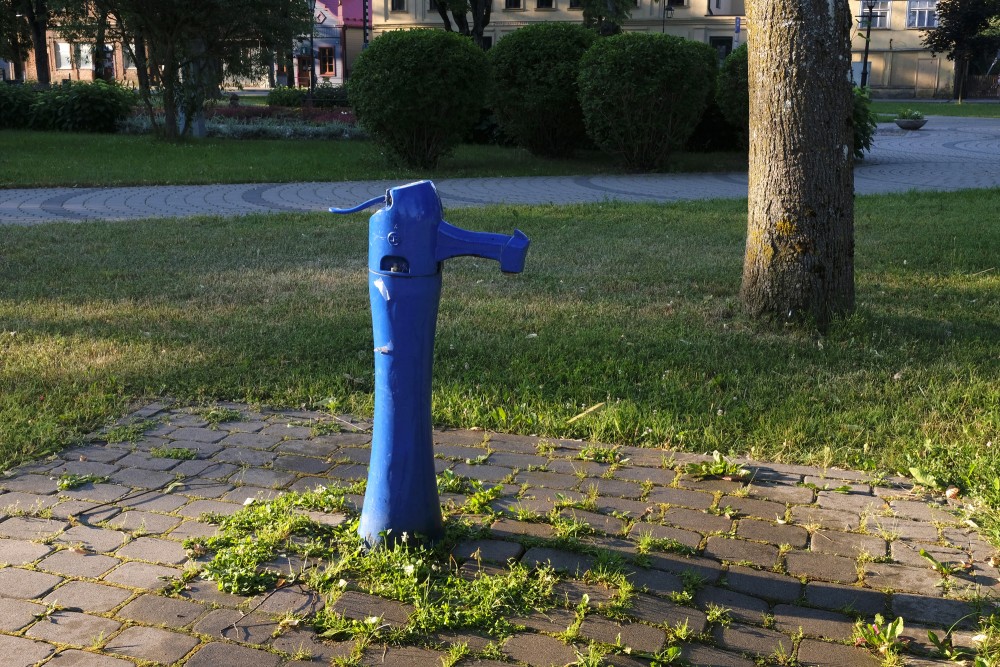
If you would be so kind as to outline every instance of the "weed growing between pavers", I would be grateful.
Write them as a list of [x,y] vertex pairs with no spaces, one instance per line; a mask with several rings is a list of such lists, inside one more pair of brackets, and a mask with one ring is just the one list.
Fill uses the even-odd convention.
[[163,458],[179,460],[192,460],[197,458],[198,454],[196,450],[190,448],[176,447],[155,447],[150,450],[150,456],[154,458]]
[[[357,654],[374,641],[395,644],[427,643],[437,632],[469,630],[498,641],[517,631],[516,618],[570,604],[554,591],[561,578],[550,566],[533,567],[516,562],[500,565],[486,563],[478,550],[463,564],[452,554],[457,544],[492,537],[488,527],[495,517],[483,498],[496,498],[501,487],[486,488],[480,483],[451,475],[441,477],[441,485],[470,493],[467,502],[446,512],[445,537],[432,547],[421,543],[417,536],[401,535],[393,547],[366,548],[357,533],[358,519],[346,497],[364,491],[362,482],[349,488],[330,486],[300,493],[285,493],[270,501],[248,501],[244,509],[227,517],[207,517],[219,524],[219,536],[186,540],[185,546],[193,556],[212,555],[201,574],[217,582],[221,591],[243,595],[264,594],[291,584],[303,584],[327,597],[329,603],[310,620],[320,636],[332,640],[353,640]],[[577,639],[577,629],[588,614],[598,613],[611,619],[625,620],[635,589],[625,576],[621,556],[586,545],[576,538],[585,531],[575,529],[561,534],[557,527],[555,539],[523,538],[521,544],[552,546],[583,553],[594,560],[583,581],[608,588],[611,596],[598,607],[590,605],[586,593],[575,609],[576,619],[561,636],[567,641]],[[376,615],[360,618],[346,616],[336,611],[336,599],[350,590],[404,603],[412,609],[406,622],[386,620]],[[580,656],[626,651],[626,647],[595,645]],[[681,627],[666,629],[671,642],[691,639],[691,632]],[[315,521],[317,512],[344,519],[323,523]],[[291,569],[273,564],[278,557],[298,564]],[[675,652],[669,646],[659,657],[664,665]],[[556,526],[564,518],[554,513],[545,518]]]

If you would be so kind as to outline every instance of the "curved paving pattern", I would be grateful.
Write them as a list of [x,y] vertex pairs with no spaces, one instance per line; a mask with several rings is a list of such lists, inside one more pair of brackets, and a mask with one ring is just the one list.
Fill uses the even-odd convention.
[[[267,212],[325,211],[329,206],[348,206],[377,196],[400,181],[357,181],[353,182],[102,188],[0,189],[0,224],[34,224],[60,221],[115,220],[203,215],[239,215]],[[1000,119],[933,117],[921,131],[905,132],[890,124],[880,124],[872,153],[855,169],[855,185],[857,194],[1000,187]],[[747,196],[747,174],[719,174],[608,175],[604,176],[441,179],[436,182],[446,208],[499,204],[550,204],[597,203],[605,201],[660,202]]]
[[[975,607],[967,597],[980,595],[988,611],[1000,587],[1000,572],[990,563],[994,548],[965,526],[949,504],[917,494],[905,479],[876,479],[855,471],[742,461],[754,473],[751,481],[698,480],[678,471],[683,465],[711,457],[624,446],[617,464],[593,462],[580,441],[552,440],[477,431],[435,431],[435,468],[502,487],[492,514],[462,515],[482,522],[485,534],[453,548],[454,566],[471,576],[517,561],[530,568],[548,564],[560,573],[549,610],[509,620],[521,628],[494,645],[490,659],[476,658],[490,638],[462,629],[417,637],[407,647],[368,645],[359,664],[439,667],[456,644],[467,644],[471,652],[457,667],[561,666],[574,663],[592,640],[610,651],[604,664],[620,667],[650,667],[648,656],[664,649],[673,630],[685,624],[693,635],[680,641],[687,664],[703,667],[749,667],[782,654],[804,667],[877,667],[881,662],[851,642],[855,618],[904,617],[911,665],[955,664],[929,656],[927,629],[940,633],[956,624],[956,646],[971,647]],[[281,493],[364,479],[370,450],[368,424],[340,416],[340,433],[313,427],[333,419],[321,413],[256,411],[244,405],[220,404],[242,418],[212,427],[196,411],[153,403],[122,422],[145,422],[146,432],[132,442],[108,443],[102,432],[49,460],[24,464],[0,480],[0,660],[4,667],[136,667],[136,663],[196,667],[319,667],[353,652],[353,641],[325,641],[303,625],[281,624],[289,612],[307,616],[327,605],[350,620],[380,616],[387,625],[405,624],[414,607],[367,593],[364,581],[348,581],[343,593],[325,600],[301,584],[287,585],[273,594],[250,598],[219,592],[214,582],[198,578],[177,582],[191,562],[182,541],[216,533],[211,517],[238,512],[248,498],[264,500]],[[615,592],[588,575],[601,551],[618,557],[636,592],[615,615],[602,611]],[[556,513],[591,527],[580,551],[568,548],[545,517]],[[56,478],[64,473],[100,475],[108,480],[67,491],[56,490]],[[945,581],[918,552],[923,548],[946,563],[971,564]],[[637,542],[646,534],[682,546],[682,552],[656,549],[641,555]],[[181,461],[150,455],[155,447],[193,449],[197,459]],[[334,526],[348,519],[345,514],[310,512],[308,518]],[[461,508],[466,497],[449,493],[441,497],[446,508]],[[586,594],[590,607],[579,626],[576,610]],[[292,562],[280,559],[271,566],[286,570]],[[347,496],[355,513],[362,498]],[[301,567],[324,567],[327,563],[307,561]]]

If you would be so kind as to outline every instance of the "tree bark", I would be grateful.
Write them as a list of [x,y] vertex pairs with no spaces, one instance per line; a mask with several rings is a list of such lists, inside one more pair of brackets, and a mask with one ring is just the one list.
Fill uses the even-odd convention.
[[45,0],[28,0],[25,4],[26,14],[31,27],[32,39],[37,80],[40,85],[48,87],[51,83],[51,72],[49,64],[47,44],[48,10]]
[[748,231],[741,294],[744,309],[753,316],[812,322],[824,332],[834,316],[852,311],[855,303],[854,281],[852,108],[853,100],[849,79],[851,14],[848,0],[750,0],[747,19],[751,25],[749,59],[750,91],[750,117]]

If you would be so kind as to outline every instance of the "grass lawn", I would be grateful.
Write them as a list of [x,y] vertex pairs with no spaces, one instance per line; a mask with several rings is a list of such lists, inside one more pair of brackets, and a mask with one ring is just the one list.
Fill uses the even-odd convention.
[[925,115],[994,118],[1000,118],[1000,100],[993,102],[964,102],[960,104],[954,101],[943,102],[929,101],[899,100],[872,100],[872,110],[879,115],[881,121],[891,121],[900,110],[907,109],[918,110]]
[[[433,173],[397,167],[384,158],[374,144],[366,141],[299,141],[214,139],[169,143],[145,136],[52,133],[8,130],[0,132],[0,187],[93,186],[117,186],[155,184],[267,183],[280,182],[421,178],[530,176],[620,173],[620,166],[606,155],[592,150],[575,159],[558,160],[537,158],[520,149],[475,145],[461,145],[451,157],[445,158]],[[682,172],[735,171],[746,170],[746,155],[734,153],[676,154],[670,170]]]
[[[436,352],[434,419],[442,424],[706,451],[714,449],[771,460],[846,465],[884,474],[916,467],[1000,506],[1000,270],[998,265],[1000,189],[959,193],[859,197],[857,211],[857,312],[823,338],[754,323],[740,315],[737,297],[745,230],[745,202],[725,201],[658,205],[614,204],[571,207],[511,207],[449,211],[449,221],[469,228],[509,232],[516,225],[533,239],[525,273],[504,277],[493,262],[461,258],[447,262]],[[373,370],[366,269],[366,213],[348,217],[313,214],[0,228],[0,461],[3,465],[55,451],[145,400],[164,395],[191,402],[227,399],[368,414],[372,406]],[[602,401],[606,406],[571,424],[569,418]]]

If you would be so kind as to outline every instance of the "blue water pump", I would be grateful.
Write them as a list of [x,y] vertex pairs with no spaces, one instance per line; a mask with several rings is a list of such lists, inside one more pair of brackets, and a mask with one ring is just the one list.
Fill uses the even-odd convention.
[[498,260],[503,273],[521,273],[530,240],[519,230],[510,235],[466,231],[442,220],[442,205],[433,182],[421,181],[387,190],[387,194],[349,209],[329,209],[334,213],[352,213],[377,204],[385,205],[369,218],[369,287],[375,350],[375,403],[371,458],[359,532],[371,547],[385,540],[391,543],[400,539],[404,533],[434,541],[443,535],[443,524],[433,458],[431,407],[433,348],[441,286],[443,260],[458,256],[474,256]]

